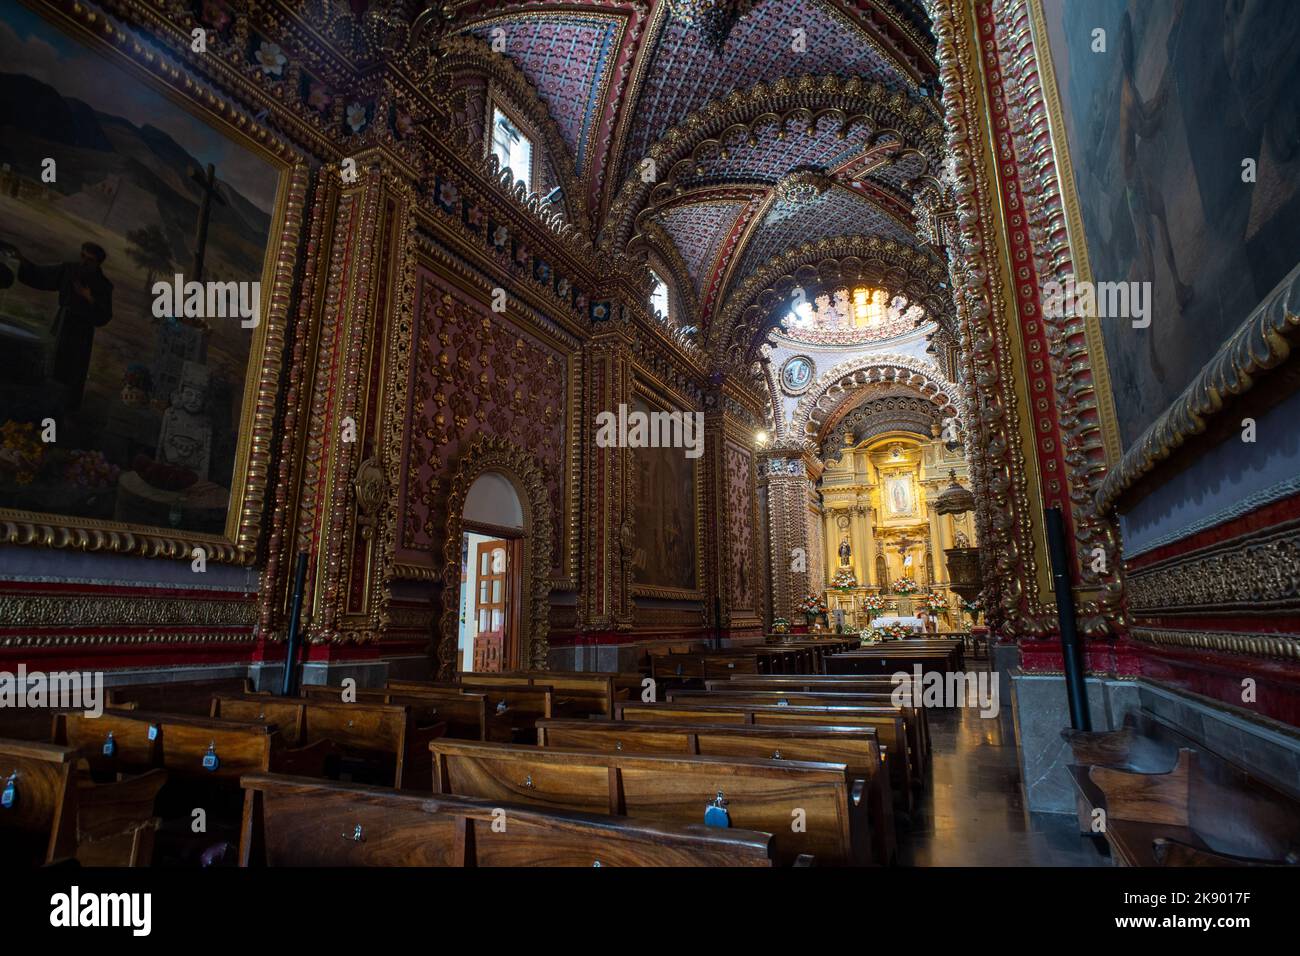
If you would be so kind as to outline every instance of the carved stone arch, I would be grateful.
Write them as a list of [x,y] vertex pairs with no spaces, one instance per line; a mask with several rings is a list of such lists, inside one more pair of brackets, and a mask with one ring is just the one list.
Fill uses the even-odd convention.
[[955,308],[947,288],[949,267],[930,251],[875,236],[845,236],[805,243],[767,261],[731,290],[726,290],[726,303],[710,323],[706,345],[718,364],[748,364],[761,344],[761,333],[777,307],[790,296],[794,288],[820,284],[865,282],[882,286],[892,294],[900,294],[924,308],[928,317],[947,330],[954,324]]
[[447,519],[443,553],[442,590],[443,609],[436,641],[437,671],[440,679],[449,679],[453,673],[457,647],[459,615],[461,546],[465,499],[476,478],[488,472],[499,472],[511,482],[522,506],[525,532],[523,549],[521,633],[519,637],[520,657],[528,669],[546,669],[549,649],[549,597],[553,547],[551,506],[543,470],[534,457],[503,437],[478,432],[461,457],[451,479],[446,508]]
[[[472,34],[457,34],[443,37],[438,48],[439,58],[427,81],[437,88],[450,88],[452,79],[459,73],[467,71],[480,73],[497,86],[509,100],[542,135],[542,147],[561,185],[572,222],[589,240],[594,228],[588,212],[586,193],[578,177],[573,157],[545,102],[520,68],[506,56],[492,51],[488,44]],[[456,145],[469,156],[481,162],[482,130],[469,130],[456,121],[457,111],[451,110],[440,125],[435,122],[437,134]]]
[[909,387],[930,400],[937,408],[941,417],[954,417],[961,423],[961,393],[955,384],[946,380],[938,369],[927,363],[909,356],[880,354],[870,354],[859,356],[835,366],[822,375],[801,399],[793,413],[791,427],[794,436],[813,442],[821,428],[848,394],[859,386],[874,382],[894,383]]
[[[627,177],[612,202],[596,243],[603,250],[623,249],[639,226],[641,215],[677,195],[700,161],[714,155],[758,146],[757,129],[776,122],[788,135],[787,127],[813,131],[829,121],[837,124],[840,139],[848,139],[851,132],[870,135],[883,128],[890,129],[929,159],[931,167],[938,168],[942,157],[943,128],[940,116],[931,102],[859,77],[807,76],[762,82],[712,101],[682,120],[649,149],[647,157],[631,159]],[[652,182],[644,181],[640,167],[645,158],[653,160],[656,174]]]

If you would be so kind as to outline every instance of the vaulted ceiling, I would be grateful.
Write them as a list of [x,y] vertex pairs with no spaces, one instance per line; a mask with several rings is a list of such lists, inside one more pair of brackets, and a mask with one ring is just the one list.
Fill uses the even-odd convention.
[[[642,0],[637,2],[471,2],[450,3],[455,33],[473,35],[515,64],[553,119],[582,193],[583,227],[603,251],[653,253],[689,278],[688,300],[706,342],[731,343],[731,330],[709,327],[733,289],[799,246],[849,237],[886,240],[933,255],[916,233],[915,198],[923,184],[937,182],[942,164],[942,134],[933,39],[918,0]],[[840,241],[839,255],[868,254]]]

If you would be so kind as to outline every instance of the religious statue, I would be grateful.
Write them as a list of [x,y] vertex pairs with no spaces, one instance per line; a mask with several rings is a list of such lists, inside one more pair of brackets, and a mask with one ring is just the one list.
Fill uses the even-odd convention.
[[201,481],[208,478],[212,444],[212,426],[210,417],[205,413],[209,384],[209,371],[206,366],[187,361],[183,365],[180,382],[172,397],[170,406],[164,414],[158,443],[157,460],[166,464],[185,468],[194,473]]
[[852,551],[849,541],[846,537],[839,547],[838,551],[841,567],[847,567],[850,563]]

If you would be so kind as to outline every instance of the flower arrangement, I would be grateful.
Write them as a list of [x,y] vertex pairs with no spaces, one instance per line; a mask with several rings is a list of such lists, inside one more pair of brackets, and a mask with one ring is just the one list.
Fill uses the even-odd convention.
[[925,610],[936,614],[947,610],[947,603],[941,594],[933,593],[926,593],[920,600],[920,606]]
[[904,577],[895,581],[893,585],[893,589],[895,593],[905,595],[916,593],[920,588],[912,577]]
[[898,640],[919,632],[915,625],[907,625],[900,622],[893,622],[879,629],[886,638],[893,640]]
[[790,626],[790,621],[783,617],[776,617],[773,621],[773,633],[782,634],[788,633]]
[[962,611],[971,616],[972,623],[978,623],[979,615],[982,609],[981,601],[977,598],[973,600],[963,600],[961,606]]
[[857,587],[856,577],[852,568],[842,567],[836,573],[832,583],[833,588],[841,590],[847,590]]
[[795,608],[806,615],[814,615],[827,613],[827,607],[825,603],[818,594],[810,592]]
[[862,609],[873,617],[877,616],[885,610],[887,606],[885,599],[880,594],[871,594],[864,598],[861,605]]
[[38,474],[43,463],[48,446],[40,440],[36,424],[9,420],[0,427],[0,470],[12,473],[16,483],[20,485],[30,484]]
[[110,486],[116,482],[120,473],[120,469],[108,461],[101,451],[95,450],[73,450],[64,470],[64,479],[81,488],[101,488]]

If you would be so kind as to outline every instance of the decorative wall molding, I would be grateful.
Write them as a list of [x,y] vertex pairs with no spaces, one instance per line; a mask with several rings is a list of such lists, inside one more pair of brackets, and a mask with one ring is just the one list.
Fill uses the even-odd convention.
[[1169,629],[1134,627],[1128,632],[1131,639],[1139,643],[1188,650],[1200,650],[1262,658],[1277,659],[1292,662],[1300,662],[1300,634],[1273,634]]
[[1130,571],[1128,575],[1129,606],[1135,613],[1146,614],[1180,611],[1231,611],[1251,613],[1300,609],[1300,522],[1293,522],[1279,528],[1254,532],[1175,558]]

